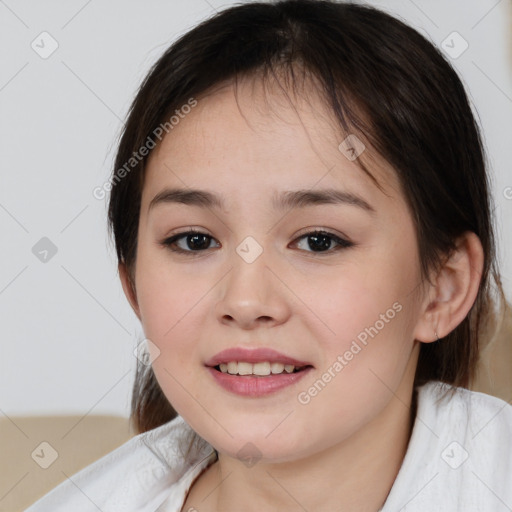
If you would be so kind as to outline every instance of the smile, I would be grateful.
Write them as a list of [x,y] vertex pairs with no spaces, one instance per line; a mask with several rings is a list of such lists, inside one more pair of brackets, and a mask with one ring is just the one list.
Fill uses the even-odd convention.
[[268,347],[249,348],[245,347],[233,347],[222,351],[206,361],[205,365],[215,383],[223,389],[240,396],[249,397],[261,397],[277,392],[293,385],[314,369],[313,365],[306,361],[297,359]]

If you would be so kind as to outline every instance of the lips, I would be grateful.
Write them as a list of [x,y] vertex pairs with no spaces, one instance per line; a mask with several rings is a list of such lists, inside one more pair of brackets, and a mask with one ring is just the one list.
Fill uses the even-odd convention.
[[238,361],[250,363],[268,362],[273,363],[281,363],[285,365],[292,365],[296,367],[300,367],[313,366],[309,362],[296,359],[285,355],[273,349],[267,348],[259,348],[255,349],[243,348],[231,348],[222,351],[206,361],[205,366],[210,367],[214,367],[219,365],[222,363],[228,363],[234,361]]
[[[272,395],[295,385],[313,370],[313,366],[309,362],[296,359],[269,348],[230,348],[220,352],[208,360],[205,365],[214,382],[227,391],[238,396],[255,398]],[[281,367],[282,373],[268,373],[268,366],[266,364],[267,372],[263,372],[258,375],[248,374],[243,370],[241,374],[229,374],[226,367],[234,364],[239,370],[242,365],[242,370],[260,363],[270,363],[271,367]],[[282,365],[294,368],[292,373],[283,370]]]

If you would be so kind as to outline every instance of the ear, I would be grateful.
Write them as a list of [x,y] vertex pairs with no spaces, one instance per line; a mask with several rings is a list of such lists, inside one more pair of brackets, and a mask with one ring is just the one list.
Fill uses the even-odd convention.
[[126,297],[137,317],[141,320],[141,316],[136,294],[135,285],[124,263],[119,263],[118,268],[120,278],[124,292]]
[[483,250],[480,240],[474,232],[467,232],[458,239],[456,251],[448,257],[442,266],[429,288],[422,305],[422,313],[415,330],[415,339],[424,342],[437,342],[436,334],[440,339],[447,335],[459,325],[467,315],[475,301],[479,289],[484,260]]

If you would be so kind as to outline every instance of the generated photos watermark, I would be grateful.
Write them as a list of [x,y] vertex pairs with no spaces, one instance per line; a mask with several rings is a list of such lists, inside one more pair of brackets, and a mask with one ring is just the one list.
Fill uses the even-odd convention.
[[342,354],[338,355],[336,359],[319,378],[307,390],[300,392],[297,396],[299,403],[303,405],[309,404],[313,398],[319,394],[354,358],[358,354],[368,345],[369,337],[373,339],[403,308],[399,302],[395,302],[385,313],[381,313],[378,320],[371,326],[362,330],[352,342],[349,348]]

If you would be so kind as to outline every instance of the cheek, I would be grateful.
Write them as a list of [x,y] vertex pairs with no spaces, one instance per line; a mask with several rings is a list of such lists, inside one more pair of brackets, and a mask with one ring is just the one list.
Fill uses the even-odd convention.
[[[323,398],[311,406],[319,416],[323,414],[322,403],[330,402],[334,410],[345,416],[355,415],[360,402],[369,404],[368,415],[372,412],[371,402],[375,407],[389,399],[389,389],[397,389],[409,362],[414,345],[413,333],[418,314],[412,291],[417,286],[418,272],[412,263],[401,260],[399,255],[388,254],[380,259],[378,264],[353,267],[350,272],[340,274],[339,278],[324,283],[324,288],[311,297],[317,315],[329,326],[329,331],[323,325],[315,330],[318,345],[323,345],[319,351],[322,355],[319,371],[322,383],[316,382],[317,376],[302,387],[306,394],[309,385],[322,389]],[[328,382],[324,391],[322,386]]]
[[411,299],[411,290],[416,282],[415,276],[402,266],[400,272],[392,265],[387,265],[382,259],[380,265],[371,265],[353,266],[338,273],[333,272],[327,279],[316,279],[314,288],[304,285],[302,297],[308,297],[304,301],[310,309],[310,318],[322,325],[324,334],[321,339],[334,347],[345,344],[358,337],[363,341],[368,330],[375,332],[374,326],[381,333],[387,332],[396,334],[403,326],[404,317],[408,316],[404,307]]
[[[326,425],[333,415],[344,419],[346,429],[355,429],[374,415],[389,401],[391,395],[399,386],[408,365],[414,347],[412,329],[417,312],[415,307],[401,296],[397,288],[394,292],[378,293],[378,288],[363,288],[356,285],[350,287],[346,282],[345,293],[338,293],[336,300],[324,303],[330,314],[325,316],[335,334],[329,333],[316,337],[322,357],[317,372],[301,386],[298,401],[305,412],[315,418],[315,424]],[[336,435],[336,425],[330,433]]]
[[204,303],[200,300],[208,293],[208,285],[204,280],[196,279],[170,269],[170,265],[158,265],[147,260],[142,265],[142,258],[138,277],[137,292],[141,314],[141,321],[145,336],[158,347],[157,356],[152,363],[153,372],[166,398],[180,414],[190,408],[191,396],[200,398],[195,386],[190,384],[194,382],[196,369],[194,365],[199,364],[200,358],[198,343],[198,326],[200,322],[200,316],[204,314]]
[[170,263],[163,252],[150,253],[150,251],[141,251],[138,257],[136,279],[137,297],[141,314],[141,321],[146,336],[150,339],[154,338],[154,342],[164,351],[171,341],[174,348],[182,340],[192,339],[193,333],[187,331],[194,325],[201,310],[201,303],[211,289],[212,283],[181,266]]

